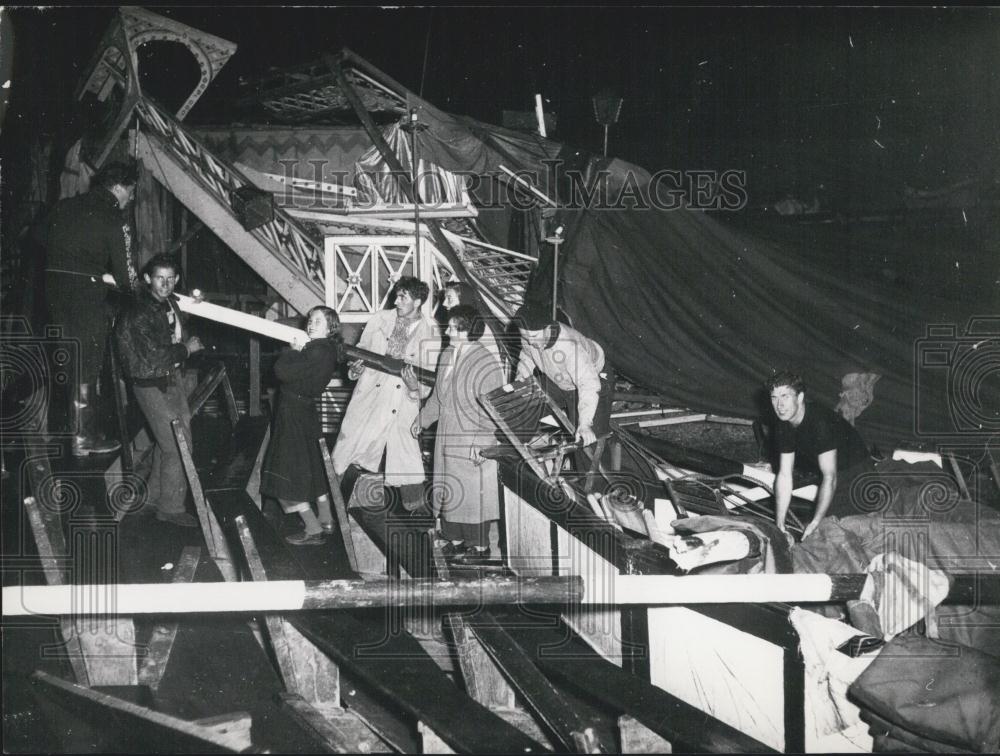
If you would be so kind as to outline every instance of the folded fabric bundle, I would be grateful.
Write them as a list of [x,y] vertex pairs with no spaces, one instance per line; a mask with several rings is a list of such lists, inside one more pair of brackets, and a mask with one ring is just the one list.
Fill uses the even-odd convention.
[[859,717],[869,725],[869,732],[873,739],[873,753],[911,753],[915,752],[956,754],[957,753],[969,753],[968,749],[958,748],[922,737],[882,718],[868,710],[862,710]]
[[937,642],[915,634],[903,634],[888,642],[875,660],[849,688],[849,695],[862,709],[862,718],[873,722],[875,717],[892,727],[881,725],[872,728],[873,735],[890,737],[903,743],[931,741],[937,751],[941,746],[975,752],[995,752],[1000,750],[1000,663],[995,657],[967,647]]

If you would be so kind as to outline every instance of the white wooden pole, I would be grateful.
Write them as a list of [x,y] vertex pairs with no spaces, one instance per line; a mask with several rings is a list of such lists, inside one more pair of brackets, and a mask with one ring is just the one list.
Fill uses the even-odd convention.
[[304,341],[308,340],[305,331],[256,316],[187,296],[176,294],[178,306],[181,311],[192,315],[253,332],[266,337],[289,343],[295,339]]
[[[577,576],[445,580],[431,579],[365,581],[361,580],[285,581],[230,583],[126,584],[111,586],[56,585],[3,587],[3,616],[100,614],[108,604],[91,605],[80,598],[114,590],[117,615],[236,612],[279,612],[306,609],[342,609],[413,605],[482,605],[513,603],[574,603],[625,606],[641,606],[779,602],[798,603],[856,600],[867,576],[863,574],[756,574],[748,575],[616,575],[608,587]],[[1000,576],[993,574],[952,575],[949,601],[976,600],[989,604],[1000,603]]]

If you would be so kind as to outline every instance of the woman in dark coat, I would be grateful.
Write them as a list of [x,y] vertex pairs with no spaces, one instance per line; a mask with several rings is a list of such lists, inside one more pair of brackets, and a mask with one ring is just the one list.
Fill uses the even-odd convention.
[[[307,315],[308,342],[293,342],[290,349],[282,354],[275,365],[275,374],[281,384],[268,448],[261,468],[261,494],[276,498],[286,513],[298,512],[303,521],[304,531],[286,537],[286,541],[294,545],[318,545],[324,543],[333,526],[328,484],[318,442],[322,435],[316,401],[333,377],[341,357],[342,342],[339,319],[335,311],[327,307],[319,306],[311,309]],[[313,512],[310,503],[316,500],[318,513]]]

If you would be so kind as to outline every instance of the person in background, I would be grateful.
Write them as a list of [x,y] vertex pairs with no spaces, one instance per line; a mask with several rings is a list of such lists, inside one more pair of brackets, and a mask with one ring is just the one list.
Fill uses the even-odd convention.
[[869,452],[860,434],[849,422],[825,406],[806,400],[806,387],[801,377],[795,373],[784,371],[776,374],[765,383],[777,421],[774,430],[775,451],[780,455],[775,485],[776,524],[783,532],[793,489],[793,471],[797,469],[821,474],[822,478],[816,498],[813,516],[803,532],[803,540],[811,535],[827,515],[842,517],[860,513],[852,504],[852,487],[858,476],[875,470]]
[[112,318],[106,303],[109,285],[129,295],[138,283],[132,251],[133,230],[125,211],[134,198],[138,174],[135,164],[109,163],[95,175],[90,190],[85,193],[59,201],[36,235],[36,240],[46,248],[46,297],[52,323],[62,327],[64,338],[74,339],[79,345],[78,377],[71,386],[69,427],[75,429],[72,450],[74,456],[107,453],[120,449],[120,444],[101,432],[96,411],[99,381]]
[[[339,319],[335,311],[325,306],[316,306],[307,313],[306,322],[307,341],[295,341],[278,359],[274,368],[275,374],[281,384],[268,448],[261,466],[261,494],[277,499],[286,514],[298,513],[304,525],[302,532],[286,536],[284,540],[293,545],[320,545],[334,528],[324,464],[318,444],[322,434],[316,401],[335,374],[341,358],[342,342]],[[310,503],[315,499],[318,513],[313,512]]]
[[442,304],[446,311],[450,311],[454,308],[462,304],[469,305],[475,307],[476,299],[474,295],[472,286],[462,281],[454,280],[448,282],[444,285]]
[[497,334],[503,334],[503,328],[490,313],[481,311],[478,304],[480,300],[475,296],[473,287],[465,282],[455,280],[445,283],[442,305],[445,311],[445,319],[444,328],[447,328],[447,319],[454,308],[460,305],[472,306],[485,324],[479,343],[486,348],[495,356],[502,366],[506,366],[507,362],[506,355],[500,348]]
[[497,462],[482,457],[481,448],[493,445],[497,427],[479,402],[478,395],[499,388],[504,382],[503,371],[497,359],[480,341],[484,328],[483,320],[472,306],[459,305],[450,309],[447,332],[449,346],[443,351],[438,367],[435,388],[410,429],[416,439],[422,430],[437,424],[434,458],[434,477],[440,483],[432,487],[432,510],[440,519],[440,533],[445,557],[454,557],[457,563],[478,564],[490,559],[489,525],[499,518],[499,498],[497,478]]
[[148,502],[156,509],[156,519],[183,527],[198,527],[198,521],[185,510],[188,483],[171,423],[180,419],[187,438],[191,439],[191,414],[180,366],[190,356],[204,348],[198,337],[186,337],[174,292],[181,275],[179,263],[171,255],[157,254],[144,267],[143,282],[130,305],[124,308],[116,323],[115,332],[124,368],[132,383],[135,397],[156,440],[148,484]]

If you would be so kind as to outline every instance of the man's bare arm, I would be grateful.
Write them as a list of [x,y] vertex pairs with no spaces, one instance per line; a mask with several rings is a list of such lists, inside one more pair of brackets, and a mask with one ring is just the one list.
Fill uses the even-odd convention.
[[818,465],[822,475],[822,479],[816,499],[816,505],[812,519],[804,531],[803,540],[814,532],[828,512],[837,487],[837,450],[833,449],[822,453],[818,457]]
[[793,476],[792,472],[795,458],[795,452],[781,453],[778,473],[776,477],[775,484],[776,524],[780,530],[785,531],[785,522],[790,503],[793,483]]

